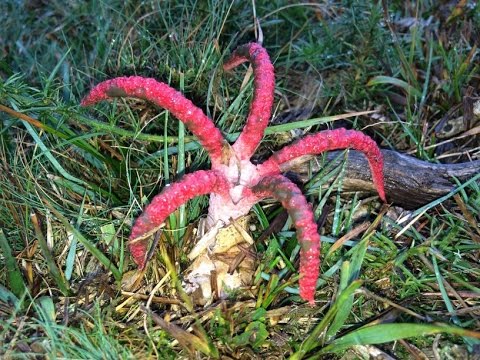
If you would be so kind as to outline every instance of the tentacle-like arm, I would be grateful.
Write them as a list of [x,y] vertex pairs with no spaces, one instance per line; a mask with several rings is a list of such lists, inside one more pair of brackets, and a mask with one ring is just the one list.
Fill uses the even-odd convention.
[[284,148],[275,153],[266,161],[261,166],[261,172],[268,173],[282,171],[282,164],[299,157],[306,155],[317,155],[323,152],[333,150],[348,148],[352,148],[365,154],[368,160],[371,169],[373,181],[376,188],[381,199],[386,202],[384,186],[383,165],[383,157],[380,150],[375,142],[369,137],[358,131],[340,128],[339,129],[323,131],[318,133],[307,136]]
[[250,61],[254,71],[254,94],[246,124],[241,134],[233,146],[233,148],[238,156],[243,160],[249,159],[253,154],[264,135],[264,131],[268,124],[273,106],[275,81],[274,76],[274,69],[266,50],[258,44],[254,43],[248,43],[236,49],[229,60],[224,65],[224,70],[229,70],[234,68],[244,62]]
[[307,201],[301,191],[296,185],[283,175],[275,175],[263,179],[252,189],[254,193],[260,197],[270,197],[279,201],[288,212],[296,228],[297,238],[301,246],[300,259],[300,273],[301,277],[299,281],[300,289],[300,296],[305,300],[313,304],[316,285],[319,273],[320,237],[318,233],[311,206]]
[[151,203],[147,206],[142,214],[137,218],[131,232],[129,244],[130,251],[136,264],[138,265],[139,269],[143,269],[145,265],[148,243],[147,236],[160,227],[167,217],[181,205],[197,196],[208,194],[213,192],[223,195],[228,196],[228,183],[222,174],[215,171],[205,171],[201,170],[184,176],[181,180],[174,183],[164,188],[162,192],[153,198]]
[[137,76],[130,77],[121,77],[105,81],[95,86],[90,92],[82,101],[82,106],[87,106],[106,99],[114,97],[132,97],[144,99],[152,102],[168,110],[178,119],[183,122],[186,126],[198,139],[202,145],[211,156],[212,162],[219,163],[227,159],[223,159],[224,152],[228,149],[226,141],[218,128],[216,128],[212,120],[205,115],[203,111],[186,98],[179,92],[164,83],[159,82],[151,78],[145,78]]

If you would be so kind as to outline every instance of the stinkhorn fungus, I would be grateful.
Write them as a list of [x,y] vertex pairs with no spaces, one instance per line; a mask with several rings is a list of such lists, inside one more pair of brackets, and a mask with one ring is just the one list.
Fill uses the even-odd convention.
[[211,170],[194,172],[166,188],[154,198],[135,222],[129,240],[129,248],[135,262],[140,269],[145,268],[148,240],[148,236],[161,227],[168,216],[180,206],[196,196],[210,194],[207,226],[212,227],[220,221],[226,224],[247,214],[255,204],[266,198],[272,198],[280,202],[288,212],[296,228],[297,238],[301,246],[300,257],[300,296],[313,305],[315,288],[319,273],[320,238],[311,206],[298,187],[282,174],[283,165],[296,158],[336,149],[353,148],[364,153],[369,162],[375,186],[381,199],[385,201],[383,174],[383,160],[380,150],[373,140],[359,131],[340,129],[325,131],[307,136],[273,154],[269,159],[258,165],[253,164],[250,159],[262,139],[270,117],[274,98],[274,69],[266,50],[258,43],[249,43],[237,48],[224,66],[224,70],[230,70],[247,61],[252,64],[254,76],[254,92],[245,127],[236,141],[231,147],[210,118],[183,95],[169,86],[153,79],[135,76],[117,78],[100,83],[83,99],[82,105],[91,105],[99,101],[115,97],[133,97],[148,100],[168,110],[194,134],[213,160]]

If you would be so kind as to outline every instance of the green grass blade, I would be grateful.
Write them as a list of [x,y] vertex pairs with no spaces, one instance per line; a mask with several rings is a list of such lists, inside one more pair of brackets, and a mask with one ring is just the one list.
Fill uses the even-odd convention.
[[43,155],[47,158],[55,169],[65,178],[69,180],[79,184],[83,184],[84,182],[67,172],[60,164],[55,158],[47,147],[40,138],[37,133],[28,122],[22,120],[25,127],[34,140],[41,150]]
[[345,303],[354,293],[361,285],[362,281],[356,280],[349,286],[345,290],[341,292],[337,299],[332,305],[320,323],[316,326],[312,332],[307,338],[301,345],[298,351],[291,356],[290,360],[299,360],[303,358],[308,352],[321,345],[321,341],[320,336],[324,333],[339,311],[340,309]]
[[192,347],[197,350],[210,357],[215,359],[219,358],[218,349],[211,345],[209,340],[192,334],[184,330],[180,327],[176,325],[172,322],[168,322],[158,315],[149,309],[142,305],[140,307],[143,312],[150,316],[157,325],[168,333],[178,341],[181,346],[188,350]]
[[[266,128],[265,133],[267,135],[286,132],[291,130],[305,128],[317,125],[330,123],[334,121],[351,118],[353,117],[375,113],[378,111],[360,111],[358,112],[353,112],[344,114],[314,118],[306,120],[296,121],[278,125],[273,125]],[[231,135],[238,136],[237,133]]]
[[[87,136],[88,138],[101,135],[102,134],[96,134],[90,133],[85,135],[79,136],[69,129],[64,129],[64,132],[51,127],[41,121],[24,114],[23,112],[19,112],[9,108],[0,104],[0,110],[8,114],[14,118],[23,120],[36,127],[43,130],[47,133],[51,134],[61,139],[65,140],[65,143],[77,146],[80,149],[85,151],[97,159],[102,163],[107,163],[111,165],[115,168],[118,168],[118,164],[112,159],[104,156],[91,145],[82,139]],[[52,109],[46,108],[39,109],[45,112],[56,112],[55,108],[50,108]],[[57,146],[61,146],[64,144],[60,144]]]
[[[56,159],[51,152],[40,138],[35,130],[28,122],[22,120],[23,123],[27,130],[33,138],[41,150],[43,155],[47,158],[55,169],[66,179],[64,184],[68,184],[68,181],[72,182],[71,189],[83,195],[88,188],[91,188],[98,191],[108,198],[112,198],[114,202],[119,202],[117,198],[109,191],[105,191],[96,186],[97,185],[90,184],[72,175],[64,169],[60,163]],[[95,193],[91,193],[92,197]]]
[[402,88],[407,94],[414,96],[421,99],[422,94],[419,90],[414,87],[406,82],[400,79],[388,76],[379,75],[374,77],[368,81],[367,86],[383,85],[386,84],[391,85]]
[[68,231],[72,233],[85,248],[107,269],[111,271],[114,277],[117,281],[121,281],[122,275],[119,270],[99,249],[90,241],[83,236],[78,230],[74,228],[66,218],[57,210],[48,201],[44,200],[44,203],[52,212],[62,223]]
[[56,312],[55,305],[52,298],[49,296],[41,296],[35,300],[35,310],[41,314],[42,319],[52,325],[54,325],[57,317]]
[[47,264],[49,271],[63,295],[66,296],[69,294],[69,286],[66,281],[64,276],[58,267],[53,256],[51,251],[48,246],[41,229],[37,215],[34,212],[30,217],[33,225],[36,237],[41,249],[43,255]]
[[[76,116],[78,121],[85,124],[98,131],[103,131],[108,134],[113,134],[121,136],[130,139],[136,139],[142,141],[152,142],[157,143],[178,143],[178,136],[153,135],[140,133],[133,131],[126,130],[110,124],[88,118],[88,117],[77,114]],[[193,136],[185,136],[185,141],[194,141],[196,138]]]
[[369,242],[369,238],[374,234],[372,233],[360,241],[352,250],[351,263],[349,276],[349,280],[348,284],[359,278],[361,269],[368,247]]
[[393,323],[391,324],[382,324],[363,327],[353,331],[344,336],[333,341],[327,346],[319,351],[319,355],[327,353],[339,352],[355,345],[368,345],[385,343],[413,337],[421,337],[434,334],[444,333],[475,338],[480,340],[480,333],[452,326],[437,324],[414,324],[410,323],[398,324]]
[[[185,173],[185,125],[182,121],[178,121],[178,144],[177,173],[178,176],[183,176]],[[175,233],[177,243],[182,247],[183,241],[183,236],[185,232],[186,221],[186,205],[184,204],[179,207],[179,214],[177,231]],[[185,78],[183,72],[180,75],[180,91],[184,93],[185,83]]]
[[425,103],[427,97],[428,89],[430,83],[431,69],[433,58],[433,44],[432,40],[430,40],[428,45],[429,45],[428,61],[425,76],[425,80],[423,86],[422,95],[420,101],[420,109],[422,109]]
[[[368,242],[368,237],[364,239],[351,250],[352,251],[351,262],[345,261],[342,266],[340,289],[342,291],[347,288],[347,286],[354,282],[360,275],[360,271],[367,251],[369,240]],[[345,323],[349,316],[354,303],[354,294],[351,294],[341,305],[330,327],[327,332],[327,338],[334,336],[341,328]]]
[[[70,281],[73,271],[75,264],[75,257],[77,253],[77,247],[78,239],[69,232],[67,235],[70,241],[70,246],[65,263],[65,278]],[[79,215],[77,219],[76,226],[79,227],[82,221],[82,216],[84,212],[84,209],[86,197],[84,195],[79,211]]]
[[5,261],[7,282],[8,287],[16,297],[20,298],[27,290],[22,274],[17,264],[16,259],[13,255],[8,241],[2,229],[0,229],[0,249],[2,250]]
[[[163,149],[161,151],[163,158],[164,186],[169,185],[171,180],[170,177],[170,166],[169,155],[172,155],[174,153],[169,152],[169,147],[167,146],[168,142],[167,143],[168,137],[168,124],[170,117],[170,112],[165,110],[164,121],[164,127],[163,125],[164,132],[163,137],[165,140]],[[168,218],[170,229],[177,229],[177,218],[175,213],[171,213]],[[178,154],[180,152],[178,144],[175,148],[174,154]],[[172,72],[170,72],[169,84],[171,81]],[[200,144],[198,142],[198,148],[201,148]]]
[[[341,328],[344,324],[350,314],[352,308],[354,303],[354,294],[352,294],[347,298],[346,298],[342,305],[339,309],[335,316],[335,317],[326,334],[326,338],[328,339],[334,336]],[[348,285],[349,280],[351,272],[351,267],[349,261],[344,261],[342,265],[341,274],[340,290],[343,291]]]
[[0,301],[7,304],[12,304],[13,307],[17,308],[21,303],[18,297],[11,291],[7,288],[0,284]]
[[[448,311],[451,313],[455,313],[455,309],[445,288],[444,281],[443,277],[440,272],[436,257],[432,254],[432,263],[437,281],[438,286],[442,296],[442,298]],[[476,345],[480,344],[480,341],[477,339],[472,339],[468,337],[463,337],[464,342],[469,345],[470,348],[472,348]],[[452,320],[454,324],[458,326],[462,326],[461,322],[457,316],[452,316]]]
[[69,282],[71,279],[75,264],[75,258],[77,251],[77,245],[78,241],[76,237],[75,236],[71,236],[71,234],[67,234],[70,239],[70,245],[65,263],[65,277]]
[[[268,126],[265,130],[265,134],[268,135],[283,133],[290,130],[307,128],[317,125],[330,123],[337,120],[345,119],[357,116],[366,115],[376,113],[376,111],[362,111],[338,115],[315,118],[300,121],[296,121],[284,124]],[[151,142],[156,142],[172,144],[178,142],[178,137],[168,136],[167,135],[161,136],[145,134],[137,134],[133,132],[121,129],[114,128],[113,132],[124,136],[128,138],[136,138],[139,140],[147,140]],[[185,146],[184,151],[193,151],[201,148],[201,145],[195,140],[196,138],[192,136],[184,136]],[[230,142],[234,142],[238,137],[241,132],[225,133],[225,138]],[[92,122],[89,126],[106,129],[109,125],[97,122],[94,120],[86,119],[87,122]],[[167,148],[168,155],[178,154],[179,150],[178,146],[171,146]],[[150,160],[163,154],[163,150],[159,152],[151,154],[148,158]]]
[[[447,194],[433,201],[414,211],[413,213],[409,214],[408,219],[417,219],[429,210],[434,207],[442,203],[459,192],[463,190],[468,186],[477,182],[480,178],[480,173],[475,176],[471,178],[467,181],[457,187],[453,190]],[[403,221],[399,220],[398,222],[400,225]],[[403,228],[406,230],[408,227]],[[407,219],[406,217],[402,219]],[[412,223],[414,222],[409,222]]]
[[[347,162],[345,160],[340,167],[340,172],[335,182],[335,186],[337,191],[337,195],[335,201],[335,208],[332,226],[332,235],[336,236],[340,233],[341,229],[341,219],[344,214],[341,208],[342,206],[341,199],[341,195],[343,183],[345,176],[346,166]],[[348,157],[348,151],[347,154]]]
[[50,74],[44,85],[44,93],[45,97],[48,97],[49,89],[50,91],[50,86],[52,83],[55,77],[68,55],[71,49],[67,49],[63,55],[59,60],[55,66],[50,73]]
[[123,204],[117,196],[110,191],[101,188],[95,185],[84,182],[81,184],[75,182],[58,176],[53,176],[52,181],[82,196],[87,196],[93,199],[98,198],[102,196],[106,199],[111,200],[113,204]]

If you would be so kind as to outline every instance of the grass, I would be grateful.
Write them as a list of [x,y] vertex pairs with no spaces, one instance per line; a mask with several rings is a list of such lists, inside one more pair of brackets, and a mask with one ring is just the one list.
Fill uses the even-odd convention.
[[[478,54],[473,29],[480,27],[479,4],[467,2],[451,7],[427,1],[380,3],[342,1],[323,3],[188,1],[180,5],[173,2],[71,1],[67,8],[62,1],[20,3],[10,0],[0,3],[3,32],[0,36],[0,269],[0,354],[6,358],[29,358],[43,354],[50,358],[166,358],[203,356],[320,358],[367,357],[371,346],[400,358],[457,356],[461,358],[478,353],[478,312],[480,289],[478,268],[480,195],[478,179],[464,184],[454,193],[411,213],[395,207],[381,209],[372,199],[341,198],[341,170],[327,166],[305,186],[319,218],[324,218],[322,271],[315,309],[299,302],[296,271],[299,247],[288,223],[256,245],[261,259],[256,276],[257,295],[247,298],[234,294],[228,302],[215,303],[204,309],[192,307],[179,282],[188,264],[187,251],[192,245],[192,233],[208,202],[204,197],[192,201],[172,216],[158,253],[145,274],[137,274],[124,248],[132,221],[158,190],[181,175],[206,166],[208,159],[193,137],[164,111],[135,100],[119,100],[84,110],[77,105],[94,83],[116,76],[135,74],[154,77],[182,91],[203,109],[231,139],[241,130],[251,95],[250,85],[240,90],[244,74],[223,75],[220,64],[235,46],[255,39],[260,30],[251,18],[256,14],[265,45],[275,63],[277,84],[274,114],[280,117],[293,109],[305,109],[311,119],[298,124],[272,124],[258,155],[260,159],[299,132],[322,130],[328,117],[351,111],[381,109],[381,120],[367,115],[341,121],[347,126],[365,130],[384,147],[409,152],[426,161],[465,161],[478,157],[478,139],[471,137],[449,142],[450,148],[436,145],[435,126],[453,106],[461,104],[466,88],[479,86]],[[256,240],[280,213],[277,205],[266,204],[254,208],[256,230],[252,234]],[[340,179],[330,188],[322,186],[328,177]]]

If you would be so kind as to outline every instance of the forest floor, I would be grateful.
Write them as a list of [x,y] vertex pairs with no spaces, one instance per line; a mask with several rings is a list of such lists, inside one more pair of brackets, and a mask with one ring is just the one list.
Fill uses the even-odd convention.
[[[143,273],[136,270],[126,246],[132,222],[157,192],[183,174],[208,168],[209,160],[192,135],[164,110],[140,100],[120,99],[85,108],[78,104],[96,83],[118,76],[137,75],[156,78],[185,93],[229,138],[242,129],[251,98],[252,81],[242,84],[246,71],[223,72],[222,63],[238,45],[260,40],[275,64],[276,86],[272,122],[255,158],[258,162],[293,139],[308,133],[339,126],[360,130],[374,138],[381,148],[390,149],[433,163],[466,163],[480,160],[479,48],[480,5],[473,1],[341,1],[296,3],[287,1],[228,2],[224,1],[105,1],[23,1],[5,0],[0,5],[0,355],[3,359],[32,358],[101,359],[136,358],[206,358],[243,359],[310,358],[455,359],[480,358],[480,189],[478,177],[463,183],[442,198],[413,210],[396,203],[382,204],[377,197],[357,193],[342,194],[342,166],[326,166],[303,187],[322,226],[321,276],[315,297],[316,306],[311,307],[298,297],[298,241],[289,221],[274,222],[281,214],[280,204],[262,203],[252,209],[250,235],[255,240],[257,267],[251,288],[203,307],[193,306],[181,283],[200,218],[205,215],[208,199],[199,196],[169,217],[157,250]],[[331,122],[333,116],[374,109],[372,113]]]

